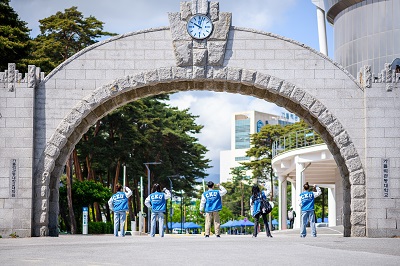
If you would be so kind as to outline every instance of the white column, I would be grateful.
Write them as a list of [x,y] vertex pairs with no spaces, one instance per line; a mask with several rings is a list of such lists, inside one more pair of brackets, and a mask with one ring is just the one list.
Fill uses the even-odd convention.
[[337,220],[336,213],[336,204],[335,193],[335,189],[333,188],[328,188],[328,218],[329,226],[336,226],[336,218]]
[[282,176],[279,176],[278,181],[279,179],[279,211],[278,209],[279,217],[279,230],[286,229],[287,229],[287,222],[286,224],[287,216],[287,182],[286,177]]
[[325,16],[325,12],[321,8],[317,7],[317,14],[318,30],[319,42],[320,52],[324,54],[324,55],[328,55],[327,40],[326,29]]
[[298,160],[298,158],[295,159],[296,163],[296,190],[295,201],[293,201],[294,206],[293,207],[296,213],[296,218],[294,222],[294,228],[300,228],[301,211],[301,207],[299,206],[298,202],[300,202],[299,198],[299,194],[301,193],[304,182],[303,178],[303,174],[304,164],[302,163],[297,162]]
[[297,199],[297,193],[296,182],[291,182],[291,204],[293,205],[291,205],[295,211],[297,211],[296,209],[296,205],[298,205],[296,201]]

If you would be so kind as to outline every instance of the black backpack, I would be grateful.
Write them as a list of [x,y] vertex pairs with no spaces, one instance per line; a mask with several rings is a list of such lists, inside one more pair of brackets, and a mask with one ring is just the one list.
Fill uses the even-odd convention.
[[272,211],[272,207],[268,200],[265,198],[261,197],[260,204],[260,209],[262,213],[268,214]]
[[255,199],[253,195],[253,201],[259,200],[260,202],[260,209],[261,213],[269,214],[272,210],[272,207],[268,200],[262,196],[262,193],[260,193]]

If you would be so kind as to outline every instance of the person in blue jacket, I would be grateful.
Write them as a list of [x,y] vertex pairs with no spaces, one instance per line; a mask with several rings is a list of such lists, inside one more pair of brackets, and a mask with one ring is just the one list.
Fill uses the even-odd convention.
[[[261,209],[261,201],[262,199],[267,200],[269,199],[267,198],[270,193],[271,192],[267,189],[261,192],[259,187],[256,183],[252,188],[252,195],[250,198],[250,208],[251,214],[254,218],[254,228],[253,237],[257,237],[258,231],[259,219],[261,215],[262,217],[267,237],[271,237],[272,238],[269,227],[267,217],[267,213],[265,212],[266,211]],[[273,204],[271,201],[270,204],[273,208]]]
[[214,189],[214,184],[211,180],[207,182],[208,191],[204,192],[201,197],[200,208],[200,213],[202,214],[204,210],[206,214],[205,217],[205,237],[209,237],[211,225],[211,221],[214,220],[215,235],[220,238],[220,219],[219,212],[222,208],[222,201],[221,197],[225,195],[227,191],[222,185],[218,184],[219,190]]
[[123,186],[119,184],[116,185],[116,190],[117,192],[109,199],[108,204],[110,208],[114,213],[114,236],[118,237],[119,229],[119,227],[121,232],[120,234],[123,238],[125,235],[125,228],[126,212],[129,210],[128,205],[128,198],[132,195],[132,191],[127,187],[125,187],[125,192],[123,192]]
[[145,205],[149,208],[151,208],[151,224],[150,237],[154,237],[156,232],[156,228],[157,218],[159,223],[159,235],[164,238],[164,214],[166,211],[166,200],[171,197],[170,191],[165,188],[161,191],[161,186],[157,183],[153,185],[152,192],[145,200]]
[[307,181],[303,186],[304,191],[300,194],[301,217],[301,224],[300,237],[306,237],[307,232],[306,231],[306,226],[308,222],[309,221],[310,221],[311,231],[313,237],[316,237],[317,235],[315,223],[315,219],[314,206],[315,198],[321,195],[322,194],[321,190],[318,186],[314,185],[316,192],[310,191],[310,187]]

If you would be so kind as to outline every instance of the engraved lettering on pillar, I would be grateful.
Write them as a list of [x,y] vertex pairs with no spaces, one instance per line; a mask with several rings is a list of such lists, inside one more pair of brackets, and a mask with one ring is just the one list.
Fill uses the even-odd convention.
[[10,182],[9,186],[10,190],[10,198],[15,198],[17,197],[18,181],[18,159],[11,159],[10,162]]

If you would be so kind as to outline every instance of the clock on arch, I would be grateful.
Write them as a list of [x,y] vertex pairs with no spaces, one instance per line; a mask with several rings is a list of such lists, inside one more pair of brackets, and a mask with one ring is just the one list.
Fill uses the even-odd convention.
[[187,31],[190,36],[194,38],[199,40],[204,39],[210,36],[212,32],[213,28],[213,25],[211,20],[208,16],[200,14],[196,14],[189,19],[187,23]]

